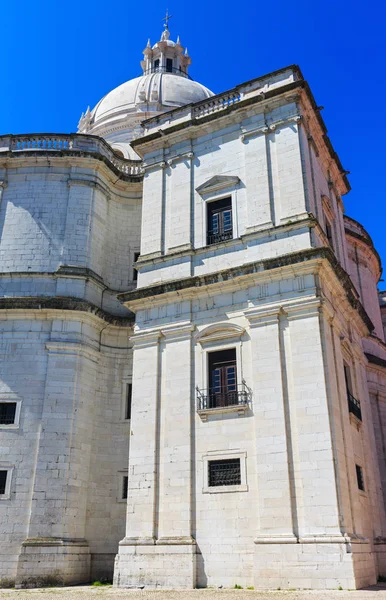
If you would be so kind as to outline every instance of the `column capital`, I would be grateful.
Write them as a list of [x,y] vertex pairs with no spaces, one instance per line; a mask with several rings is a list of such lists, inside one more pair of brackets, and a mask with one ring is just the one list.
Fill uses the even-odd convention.
[[280,304],[275,305],[271,305],[258,307],[254,307],[243,312],[246,318],[247,318],[251,327],[257,327],[267,325],[277,324],[279,320],[279,315],[281,308]]
[[185,339],[189,339],[195,327],[192,323],[185,321],[178,324],[174,324],[161,329],[161,334],[167,342],[170,342]]
[[161,332],[160,329],[146,331],[140,331],[136,333],[128,339],[133,343],[133,349],[148,347],[149,346],[153,346],[158,343],[161,336]]
[[292,302],[294,303],[283,304],[282,309],[286,313],[288,320],[295,320],[319,315],[321,306],[321,299],[313,297],[311,298],[305,298],[298,301]]

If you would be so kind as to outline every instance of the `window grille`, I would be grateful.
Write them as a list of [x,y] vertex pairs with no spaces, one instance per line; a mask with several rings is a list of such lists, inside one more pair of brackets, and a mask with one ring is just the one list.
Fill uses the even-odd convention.
[[122,485],[122,499],[127,499],[128,497],[128,476],[123,476]]
[[0,473],[0,495],[4,495],[5,494],[7,478],[7,473],[9,473],[5,470],[1,470]]
[[357,479],[358,489],[362,491],[365,491],[364,481],[363,472],[362,468],[358,465],[356,465],[356,473]]
[[241,485],[241,475],[240,458],[235,459],[230,459],[209,461],[208,468],[208,487],[219,486]]
[[0,404],[0,425],[5,425],[14,424],[15,422],[16,409],[17,403],[15,402],[4,402]]

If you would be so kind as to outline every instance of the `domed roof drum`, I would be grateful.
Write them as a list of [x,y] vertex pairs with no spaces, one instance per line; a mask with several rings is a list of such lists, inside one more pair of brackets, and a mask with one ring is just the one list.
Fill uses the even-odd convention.
[[144,52],[144,59],[141,64],[144,73],[140,77],[127,81],[110,92],[98,103],[91,112],[89,108],[81,117],[78,132],[83,133],[93,134],[103,137],[117,150],[121,152],[125,157],[138,158],[129,145],[130,141],[140,136],[142,132],[140,124],[145,119],[178,107],[203,100],[213,96],[212,92],[204,86],[192,80],[188,74],[188,68],[191,62],[188,51],[181,46],[179,37],[175,43],[169,39],[169,31],[166,27],[160,40],[152,48],[149,40]]

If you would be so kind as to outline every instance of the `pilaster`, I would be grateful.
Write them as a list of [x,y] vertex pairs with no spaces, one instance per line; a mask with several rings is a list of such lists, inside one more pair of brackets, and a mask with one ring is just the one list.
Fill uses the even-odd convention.
[[297,542],[294,532],[293,503],[290,472],[291,468],[291,440],[289,426],[287,385],[280,344],[279,317],[280,306],[249,309],[245,314],[250,324],[252,372],[259,375],[254,379],[253,392],[253,411],[255,416],[258,489],[258,520],[255,544]]

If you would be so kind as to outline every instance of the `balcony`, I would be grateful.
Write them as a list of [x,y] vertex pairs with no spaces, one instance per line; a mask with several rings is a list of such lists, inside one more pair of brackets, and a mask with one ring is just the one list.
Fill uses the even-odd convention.
[[347,392],[348,404],[349,412],[353,414],[359,421],[362,421],[362,416],[360,404],[360,401],[355,398],[348,390]]
[[206,389],[200,390],[197,386],[197,411],[203,420],[207,420],[207,416],[211,414],[232,412],[236,412],[240,414],[244,414],[249,409],[250,391],[244,382],[240,384],[228,388]]
[[185,72],[182,69],[178,68],[171,67],[165,66],[158,66],[156,67],[152,67],[144,71],[144,75],[152,74],[157,73],[169,73],[179,75],[183,77],[187,78],[193,81],[193,79]]
[[207,238],[207,245],[217,244],[218,243],[226,241],[233,238],[233,232],[234,231],[231,230],[223,232],[218,232],[208,231]]

